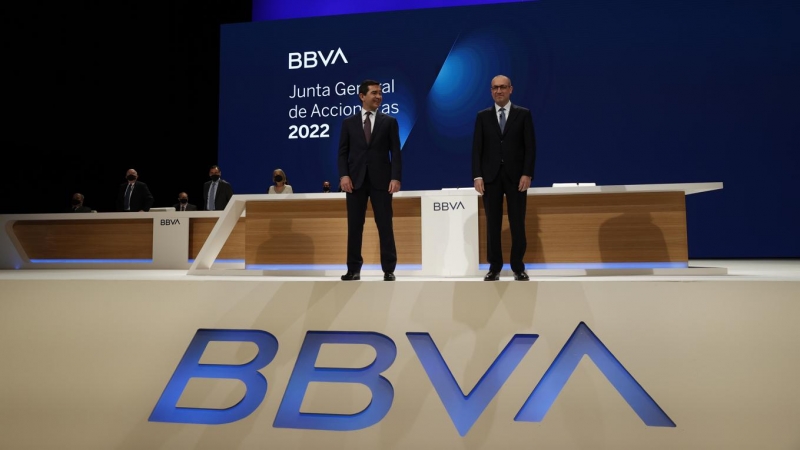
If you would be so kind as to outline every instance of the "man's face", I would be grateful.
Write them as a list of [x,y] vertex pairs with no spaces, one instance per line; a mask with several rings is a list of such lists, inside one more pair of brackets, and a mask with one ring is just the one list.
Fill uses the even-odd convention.
[[493,79],[491,85],[491,92],[495,103],[501,106],[505,106],[509,101],[513,88],[509,79],[503,76],[498,76]]
[[209,172],[209,176],[215,176],[213,175],[221,176],[221,172],[219,168],[211,168]]
[[81,203],[82,203],[82,199],[80,195],[76,194],[74,196],[73,194],[72,200],[73,204],[78,205]]
[[138,179],[138,173],[133,169],[129,169],[126,174],[126,179],[129,179],[131,175],[132,176],[134,177],[134,181],[137,177]]
[[188,195],[186,194],[182,194],[178,196],[179,201],[183,200],[187,200],[188,202]]
[[330,184],[329,182],[325,182],[324,184],[323,182],[323,190],[330,190]]
[[381,90],[379,85],[369,85],[367,94],[359,94],[364,109],[371,111],[376,111],[379,107],[382,101],[382,95]]

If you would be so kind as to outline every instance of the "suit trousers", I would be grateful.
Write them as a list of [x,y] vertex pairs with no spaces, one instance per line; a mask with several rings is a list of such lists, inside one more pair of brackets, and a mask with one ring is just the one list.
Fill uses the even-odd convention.
[[397,261],[397,255],[393,231],[393,219],[392,196],[388,191],[388,184],[383,188],[377,189],[372,186],[367,173],[361,187],[346,195],[348,226],[347,251],[347,266],[349,272],[360,272],[363,264],[362,250],[363,232],[366,214],[368,199],[371,203],[375,221],[379,234],[381,267],[385,273],[394,273]]
[[505,195],[512,243],[510,258],[510,265],[513,272],[520,272],[525,270],[523,259],[527,248],[527,242],[525,228],[525,222],[527,199],[527,192],[518,192],[519,179],[514,179],[501,167],[497,177],[490,183],[484,183],[484,192],[483,199],[486,221],[487,243],[487,258],[490,265],[490,271],[501,272],[504,263],[503,258],[501,237],[503,210],[503,198]]

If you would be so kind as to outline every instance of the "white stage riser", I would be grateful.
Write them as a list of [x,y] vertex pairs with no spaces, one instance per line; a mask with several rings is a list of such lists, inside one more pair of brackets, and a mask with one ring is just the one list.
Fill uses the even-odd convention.
[[[722,281],[673,282],[663,281],[564,280],[522,283],[485,283],[477,281],[405,281],[401,282],[273,281],[246,277],[231,281],[206,278],[181,281],[46,281],[0,280],[0,448],[81,449],[492,449],[797,449],[800,443],[800,327],[795,326],[800,313],[800,282]],[[358,431],[323,431],[274,427],[275,418],[308,331],[373,332],[389,337],[396,347],[396,359],[382,374],[395,389],[390,410],[378,423]],[[222,425],[166,423],[148,420],[198,329],[264,330],[280,343],[273,361],[260,370],[268,382],[268,391],[258,407],[243,419]],[[513,420],[581,321],[586,325],[677,426],[647,426],[588,357],[584,357],[540,423]],[[409,340],[408,332],[428,332],[462,390],[469,393],[515,334],[537,334],[537,339],[465,435],[459,434]],[[310,383],[301,410],[307,413],[353,414],[370,405],[371,391],[362,384]],[[246,392],[242,381],[192,378],[177,406],[192,408],[226,408],[235,405]],[[365,345],[325,344],[315,362],[318,367],[363,367],[375,359],[376,351]],[[211,342],[203,355],[201,364],[244,364],[257,354],[256,344]]]

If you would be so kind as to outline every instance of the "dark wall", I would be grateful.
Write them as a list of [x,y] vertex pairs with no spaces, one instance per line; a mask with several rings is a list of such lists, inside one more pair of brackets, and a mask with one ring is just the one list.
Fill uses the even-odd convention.
[[135,168],[154,194],[156,207],[175,204],[179,190],[188,191],[191,201],[199,205],[210,165],[217,163],[217,140],[220,24],[250,21],[251,2],[239,0],[166,0],[132,5],[101,1],[95,5],[60,2],[15,5],[8,17],[11,23],[2,30],[7,55],[3,64],[6,91],[3,99],[4,121],[2,140],[6,201],[0,202],[0,213],[37,213],[58,212],[68,208],[72,193],[80,190],[86,197],[85,204],[99,211],[113,211],[117,189],[128,168]]

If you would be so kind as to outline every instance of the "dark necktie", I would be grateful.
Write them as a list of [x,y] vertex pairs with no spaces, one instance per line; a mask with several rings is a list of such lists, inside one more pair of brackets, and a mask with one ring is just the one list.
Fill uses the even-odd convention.
[[212,182],[209,191],[207,205],[207,210],[210,211],[214,211],[215,209],[215,199],[217,188],[217,183],[219,182]]
[[366,112],[366,117],[364,121],[364,130],[366,142],[369,144],[371,139],[371,126],[370,115],[373,114],[369,111]]
[[506,123],[505,108],[500,108],[499,125],[501,129],[501,132],[504,132],[504,130]]
[[132,191],[132,185],[128,183],[124,196],[124,210],[129,212],[130,208],[130,199]]

